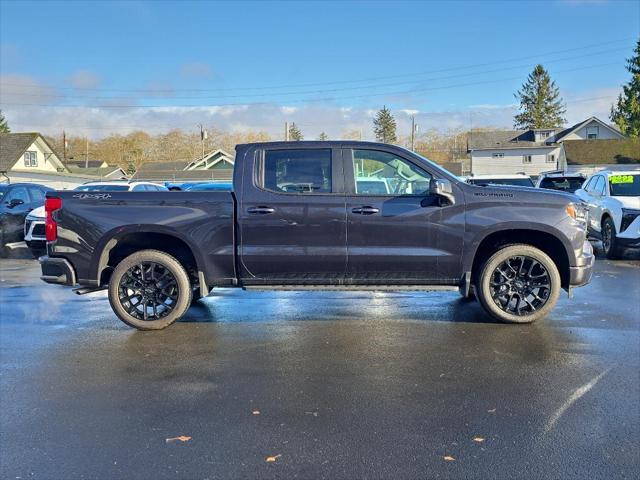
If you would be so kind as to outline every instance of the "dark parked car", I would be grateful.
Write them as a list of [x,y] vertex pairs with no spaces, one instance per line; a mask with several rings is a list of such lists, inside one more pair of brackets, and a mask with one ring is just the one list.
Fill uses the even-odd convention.
[[53,189],[42,185],[30,183],[17,183],[13,184],[0,184],[0,252],[3,252],[6,244],[22,241],[24,237],[24,222],[27,215],[30,211],[44,204],[46,192],[53,191]]
[[[240,287],[246,289],[430,290],[459,289],[465,298],[475,293],[485,310],[493,317],[505,322],[529,323],[545,316],[553,308],[561,291],[589,283],[595,258],[586,236],[586,213],[577,197],[548,190],[502,186],[475,186],[464,182],[423,157],[399,147],[377,143],[338,141],[330,142],[284,142],[237,145],[232,191],[208,192],[85,192],[57,192],[46,195],[48,256],[40,258],[44,282],[81,286],[80,294],[107,287],[110,303],[117,316],[128,325],[144,330],[165,328],[180,318],[194,301],[216,287]],[[386,188],[381,192],[358,182],[383,180]]]
[[574,193],[579,190],[586,179],[586,176],[580,173],[547,172],[541,174],[538,178],[536,185],[537,188],[551,189],[570,193]]

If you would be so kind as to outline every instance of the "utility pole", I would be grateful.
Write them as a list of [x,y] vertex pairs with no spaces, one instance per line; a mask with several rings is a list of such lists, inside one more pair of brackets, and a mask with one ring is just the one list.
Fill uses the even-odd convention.
[[201,159],[204,159],[205,155],[205,140],[207,139],[208,135],[207,131],[204,128],[202,124],[197,124],[200,129],[201,147],[202,155]]
[[289,122],[285,122],[285,137],[284,135],[285,141],[289,141]]
[[85,138],[85,168],[88,168],[89,150],[89,145],[88,138]]
[[415,116],[411,116],[411,151],[414,151],[416,126],[415,123]]
[[63,163],[66,167],[67,159],[67,146],[66,133],[63,129]]

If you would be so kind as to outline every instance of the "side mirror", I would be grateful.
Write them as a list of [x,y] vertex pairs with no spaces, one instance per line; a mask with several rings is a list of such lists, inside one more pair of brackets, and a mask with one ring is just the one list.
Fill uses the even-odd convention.
[[13,208],[20,205],[24,204],[24,202],[22,199],[16,199],[18,198],[14,199],[13,199],[7,203],[9,208]]
[[451,182],[447,179],[434,179],[430,182],[429,189],[429,193],[436,196],[447,199],[452,206],[455,202],[455,198],[453,194],[453,190]]

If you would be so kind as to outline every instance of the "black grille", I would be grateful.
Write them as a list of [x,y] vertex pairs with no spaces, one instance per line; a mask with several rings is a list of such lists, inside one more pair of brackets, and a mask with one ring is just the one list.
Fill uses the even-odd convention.
[[26,220],[25,223],[24,229],[24,233],[26,236],[32,223],[32,221],[30,220]]
[[45,225],[41,223],[35,225],[32,234],[34,236],[44,236],[45,234]]

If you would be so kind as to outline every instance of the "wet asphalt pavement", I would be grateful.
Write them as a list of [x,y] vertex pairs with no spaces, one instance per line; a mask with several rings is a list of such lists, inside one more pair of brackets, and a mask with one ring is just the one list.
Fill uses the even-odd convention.
[[35,261],[0,259],[0,383],[0,479],[70,479],[361,478],[639,478],[640,461],[640,260],[598,261],[592,285],[576,290],[573,301],[563,297],[551,316],[532,327],[490,322],[475,302],[464,302],[456,293],[325,293],[221,291],[190,310],[185,320],[162,332],[137,332],[120,323],[111,312],[104,292],[83,296],[38,281],[39,267]]

